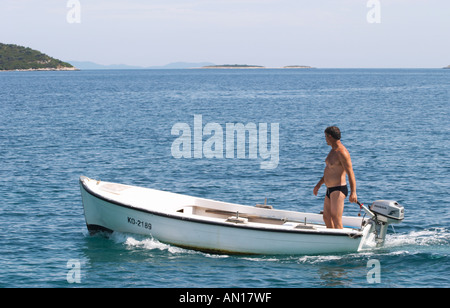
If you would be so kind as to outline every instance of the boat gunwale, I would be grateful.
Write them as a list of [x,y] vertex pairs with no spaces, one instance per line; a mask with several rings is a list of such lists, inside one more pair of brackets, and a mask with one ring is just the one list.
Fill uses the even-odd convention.
[[299,234],[319,235],[342,236],[346,236],[354,239],[363,237],[363,229],[358,230],[356,229],[346,232],[342,231],[340,232],[332,231],[300,229],[288,229],[268,228],[246,224],[244,224],[216,221],[211,220],[173,214],[158,211],[154,211],[140,207],[135,207],[113,199],[104,196],[90,189],[87,184],[84,183],[84,179],[90,179],[86,177],[80,177],[79,182],[84,190],[91,195],[101,200],[126,208],[149,214],[172,219],[185,221],[203,224],[216,225],[223,227],[236,228],[258,231],[273,232],[277,232]]

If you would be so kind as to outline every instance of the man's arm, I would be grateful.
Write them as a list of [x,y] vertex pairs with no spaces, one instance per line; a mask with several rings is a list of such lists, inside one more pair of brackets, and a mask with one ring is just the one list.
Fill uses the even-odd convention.
[[314,188],[313,192],[316,197],[318,194],[318,192],[320,188],[324,183],[324,178],[322,177],[319,181]]
[[349,152],[345,150],[345,151],[340,152],[339,151],[338,156],[342,165],[343,165],[344,169],[347,174],[349,181],[351,192],[349,197],[349,201],[356,204],[357,200],[356,187],[356,182],[354,172],[352,166],[351,158]]

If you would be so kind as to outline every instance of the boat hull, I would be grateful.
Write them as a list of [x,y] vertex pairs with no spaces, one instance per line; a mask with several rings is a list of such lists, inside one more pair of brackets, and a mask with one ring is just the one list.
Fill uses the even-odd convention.
[[[288,254],[320,254],[358,251],[367,233],[363,231],[353,232],[346,234],[338,232],[325,231],[273,228],[241,223],[233,223],[215,220],[213,221],[197,218],[192,215],[181,216],[178,212],[170,213],[153,210],[151,206],[147,208],[138,207],[100,194],[86,185],[85,181],[80,180],[81,192],[87,228],[92,232],[99,231],[115,231],[150,236],[162,242],[186,248],[209,252],[231,254],[261,254],[265,255]],[[159,208],[156,203],[155,208]]]

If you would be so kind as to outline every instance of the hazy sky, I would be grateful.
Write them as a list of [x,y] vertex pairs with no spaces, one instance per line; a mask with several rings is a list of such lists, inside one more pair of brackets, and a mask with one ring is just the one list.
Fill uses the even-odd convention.
[[[124,64],[145,66],[162,65],[176,61],[195,62],[209,61],[218,64],[255,64],[273,67],[288,65],[309,65],[320,67],[442,67],[450,64],[450,0],[223,0],[126,0],[77,0],[80,5],[79,14],[72,14],[71,0],[0,0],[0,42],[22,45],[45,52],[49,55],[64,60],[91,61],[103,64]],[[68,15],[72,18],[80,16],[80,23],[68,23]],[[373,10],[379,7],[379,13]]]

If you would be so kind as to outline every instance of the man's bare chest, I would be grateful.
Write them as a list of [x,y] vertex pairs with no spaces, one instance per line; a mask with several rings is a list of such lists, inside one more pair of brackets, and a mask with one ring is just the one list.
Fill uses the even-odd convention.
[[341,163],[337,152],[333,150],[328,154],[328,155],[325,161],[327,167],[333,168],[334,167],[341,166]]

